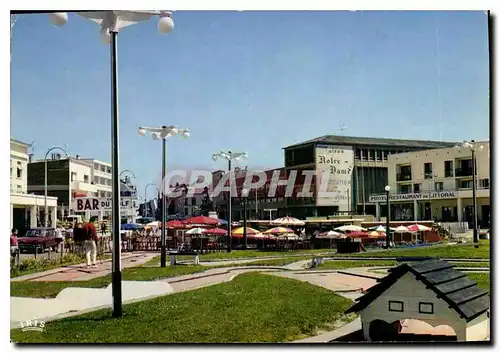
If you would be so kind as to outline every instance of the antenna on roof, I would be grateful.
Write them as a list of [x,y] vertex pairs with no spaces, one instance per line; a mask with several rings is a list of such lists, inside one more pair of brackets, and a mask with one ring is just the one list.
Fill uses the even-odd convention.
[[339,124],[339,133],[340,135],[344,133],[342,132],[347,129],[347,126],[344,124]]

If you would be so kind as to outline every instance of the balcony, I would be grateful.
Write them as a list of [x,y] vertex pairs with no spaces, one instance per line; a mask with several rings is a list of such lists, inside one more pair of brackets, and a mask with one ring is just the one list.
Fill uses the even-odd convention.
[[459,168],[455,169],[455,177],[472,177],[473,173],[472,168]]
[[445,170],[445,178],[453,178],[454,176],[453,170]]
[[412,179],[412,178],[411,174],[405,173],[406,174],[401,173],[399,174],[397,174],[396,177],[397,182],[411,181]]

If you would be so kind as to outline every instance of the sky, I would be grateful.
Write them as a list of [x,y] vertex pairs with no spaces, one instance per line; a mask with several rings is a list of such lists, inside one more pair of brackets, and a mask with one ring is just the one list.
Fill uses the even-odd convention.
[[[140,191],[148,183],[158,181],[161,171],[161,142],[137,134],[138,126],[175,125],[192,130],[188,140],[175,137],[168,140],[167,169],[226,168],[226,163],[212,161],[211,154],[224,148],[248,153],[249,159],[238,164],[253,169],[282,167],[284,160],[282,147],[327,134],[358,136],[452,141],[489,139],[489,64],[487,15],[483,12],[372,12],[366,11],[284,12],[206,12],[180,11],[174,13],[175,30],[167,36],[158,32],[156,19],[125,28],[118,37],[120,140],[120,170],[133,170]],[[11,138],[34,144],[35,156],[41,158],[51,146],[66,145],[70,154],[111,161],[111,127],[109,46],[99,41],[99,26],[75,14],[70,14],[68,23],[60,28],[53,26],[46,15],[20,15],[12,31],[11,60]]]

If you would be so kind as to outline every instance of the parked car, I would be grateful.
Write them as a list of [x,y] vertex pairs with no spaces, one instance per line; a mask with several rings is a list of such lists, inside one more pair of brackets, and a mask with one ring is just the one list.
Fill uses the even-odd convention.
[[52,250],[57,250],[57,244],[55,236],[55,228],[46,228],[42,227],[40,228],[33,228],[28,230],[24,236],[18,238],[18,242],[20,251],[34,251],[38,248],[38,252],[43,252],[50,248]]

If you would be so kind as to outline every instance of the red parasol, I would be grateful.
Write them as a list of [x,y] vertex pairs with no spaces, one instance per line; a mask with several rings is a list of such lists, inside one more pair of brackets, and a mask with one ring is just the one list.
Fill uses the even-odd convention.
[[184,220],[184,223],[189,225],[204,226],[219,226],[220,224],[219,220],[215,218],[203,216],[195,216],[197,217],[192,217],[188,219]]
[[354,231],[347,234],[346,235],[347,237],[352,238],[365,238],[369,236],[369,234],[365,232],[359,231]]
[[184,223],[181,221],[175,220],[171,220],[173,221],[168,221],[166,224],[166,228],[173,229],[181,229],[186,227]]
[[226,236],[228,231],[220,228],[213,228],[211,229],[206,229],[204,232],[204,234],[211,235],[215,235]]

